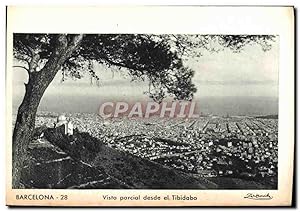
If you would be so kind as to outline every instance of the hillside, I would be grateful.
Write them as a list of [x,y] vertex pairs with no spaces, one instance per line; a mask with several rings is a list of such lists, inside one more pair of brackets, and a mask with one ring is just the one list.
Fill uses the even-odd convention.
[[81,188],[85,189],[92,188],[129,188],[125,184],[110,176],[103,170],[92,167],[82,162],[73,159],[66,153],[56,146],[43,139],[42,143],[38,142],[35,140],[30,144],[28,152],[28,160],[24,161],[25,165],[22,172],[22,183],[25,188],[49,188],[54,189]]
[[189,189],[212,189],[218,186],[206,179],[197,179],[185,173],[172,169],[151,161],[137,157],[128,153],[116,150],[106,145],[98,139],[91,136],[87,133],[81,133],[76,131],[73,137],[65,136],[60,128],[56,129],[50,128],[45,131],[46,140],[44,146],[40,144],[30,150],[35,162],[31,162],[31,167],[24,171],[24,176],[27,181],[25,184],[40,188],[126,188],[145,189],[149,188],[156,189],[178,189],[182,188]]
[[260,189],[267,188],[264,184],[252,181],[226,177],[219,177],[207,178],[201,177],[174,169],[152,161],[138,157],[127,152],[114,149],[105,144],[100,140],[87,133],[76,130],[73,136],[67,136],[63,134],[61,128],[44,128],[45,138],[38,142],[36,138],[30,145],[29,150],[29,158],[25,162],[25,166],[22,174],[23,182],[25,188],[72,188],[91,189],[96,188],[103,189],[107,188],[112,189],[124,188],[145,189],[254,189],[252,188]]

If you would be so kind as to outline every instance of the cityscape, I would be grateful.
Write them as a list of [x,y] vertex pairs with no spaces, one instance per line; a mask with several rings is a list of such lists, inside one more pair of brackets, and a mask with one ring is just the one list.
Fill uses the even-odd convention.
[[[227,178],[249,180],[264,184],[267,188],[276,189],[277,185],[278,167],[277,168],[278,156],[278,120],[276,116],[232,116],[228,115],[224,116],[204,115],[196,119],[162,119],[158,117],[152,117],[148,119],[132,118],[116,118],[103,120],[98,114],[84,113],[71,113],[66,115],[79,132],[86,132],[102,141],[110,147],[166,166],[188,174],[196,178],[208,178],[214,182],[222,179],[226,180]],[[45,126],[51,128],[55,122],[58,114],[51,112],[39,112],[36,121],[36,127]]]

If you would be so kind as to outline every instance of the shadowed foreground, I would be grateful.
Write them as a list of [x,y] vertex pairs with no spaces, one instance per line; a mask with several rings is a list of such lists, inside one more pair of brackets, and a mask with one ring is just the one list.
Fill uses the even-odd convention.
[[218,177],[210,178],[199,177],[173,169],[152,161],[135,156],[126,152],[119,151],[108,146],[98,139],[92,136],[88,133],[83,133],[76,130],[73,136],[64,135],[62,128],[44,128],[45,139],[43,139],[42,143],[35,141],[31,143],[29,150],[30,159],[25,162],[25,166],[22,173],[22,182],[25,188],[75,188],[86,189],[97,188],[118,189],[122,188],[147,189],[265,189],[265,186],[257,182],[233,178],[222,178]]
[[49,128],[44,131],[46,139],[43,144],[40,143],[32,144],[30,150],[31,160],[25,167],[22,175],[23,183],[26,188],[128,188],[177,189],[181,188],[190,189],[208,189],[217,188],[217,185],[205,179],[197,179],[192,177],[185,173],[169,168],[157,163],[146,160],[124,152],[119,151],[109,147],[99,140],[86,133],[75,132],[73,136],[64,135],[61,128]]

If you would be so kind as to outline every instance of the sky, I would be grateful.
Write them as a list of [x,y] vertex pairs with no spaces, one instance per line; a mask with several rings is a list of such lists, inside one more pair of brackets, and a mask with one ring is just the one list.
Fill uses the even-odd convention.
[[[196,72],[193,81],[197,88],[197,93],[194,95],[196,99],[211,97],[255,97],[278,98],[279,41],[277,39],[271,50],[264,52],[259,45],[246,46],[241,53],[235,53],[228,49],[217,53],[213,53],[203,52],[202,57],[193,58],[189,58],[185,61],[185,65],[190,67]],[[76,80],[69,79],[61,84],[61,73],[58,73],[53,81],[47,89],[44,95],[41,105],[48,104],[51,98],[58,98],[62,101],[65,99],[78,103],[82,97],[94,99],[105,99],[114,97],[117,99],[145,99],[149,98],[142,92],[148,89],[147,83],[143,82],[131,82],[129,77],[125,74],[121,74],[116,72],[113,75],[109,68],[99,65],[95,65],[95,71],[99,74],[101,81],[101,86],[90,85],[90,78],[87,76],[80,80]],[[14,68],[13,76],[13,96],[14,106],[19,104],[24,94],[24,84],[27,80],[27,73],[22,69],[18,68]]]

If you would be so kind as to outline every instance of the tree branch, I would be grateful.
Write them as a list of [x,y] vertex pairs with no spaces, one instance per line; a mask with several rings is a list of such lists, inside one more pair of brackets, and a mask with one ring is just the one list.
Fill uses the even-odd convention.
[[41,71],[40,71],[43,76],[43,77],[48,78],[51,82],[58,71],[66,60],[71,56],[74,51],[80,44],[82,40],[83,36],[82,34],[76,35],[73,36],[72,40],[68,42],[67,35],[63,34],[62,34],[55,36],[56,42],[55,40],[56,45],[52,53],[51,54],[49,59],[44,66]]
[[142,73],[142,70],[145,71],[145,69],[141,69],[136,67],[134,67],[134,65],[125,64],[121,62],[116,62],[112,60],[107,57],[102,57],[101,59],[114,66],[120,67],[133,70],[137,71]]

